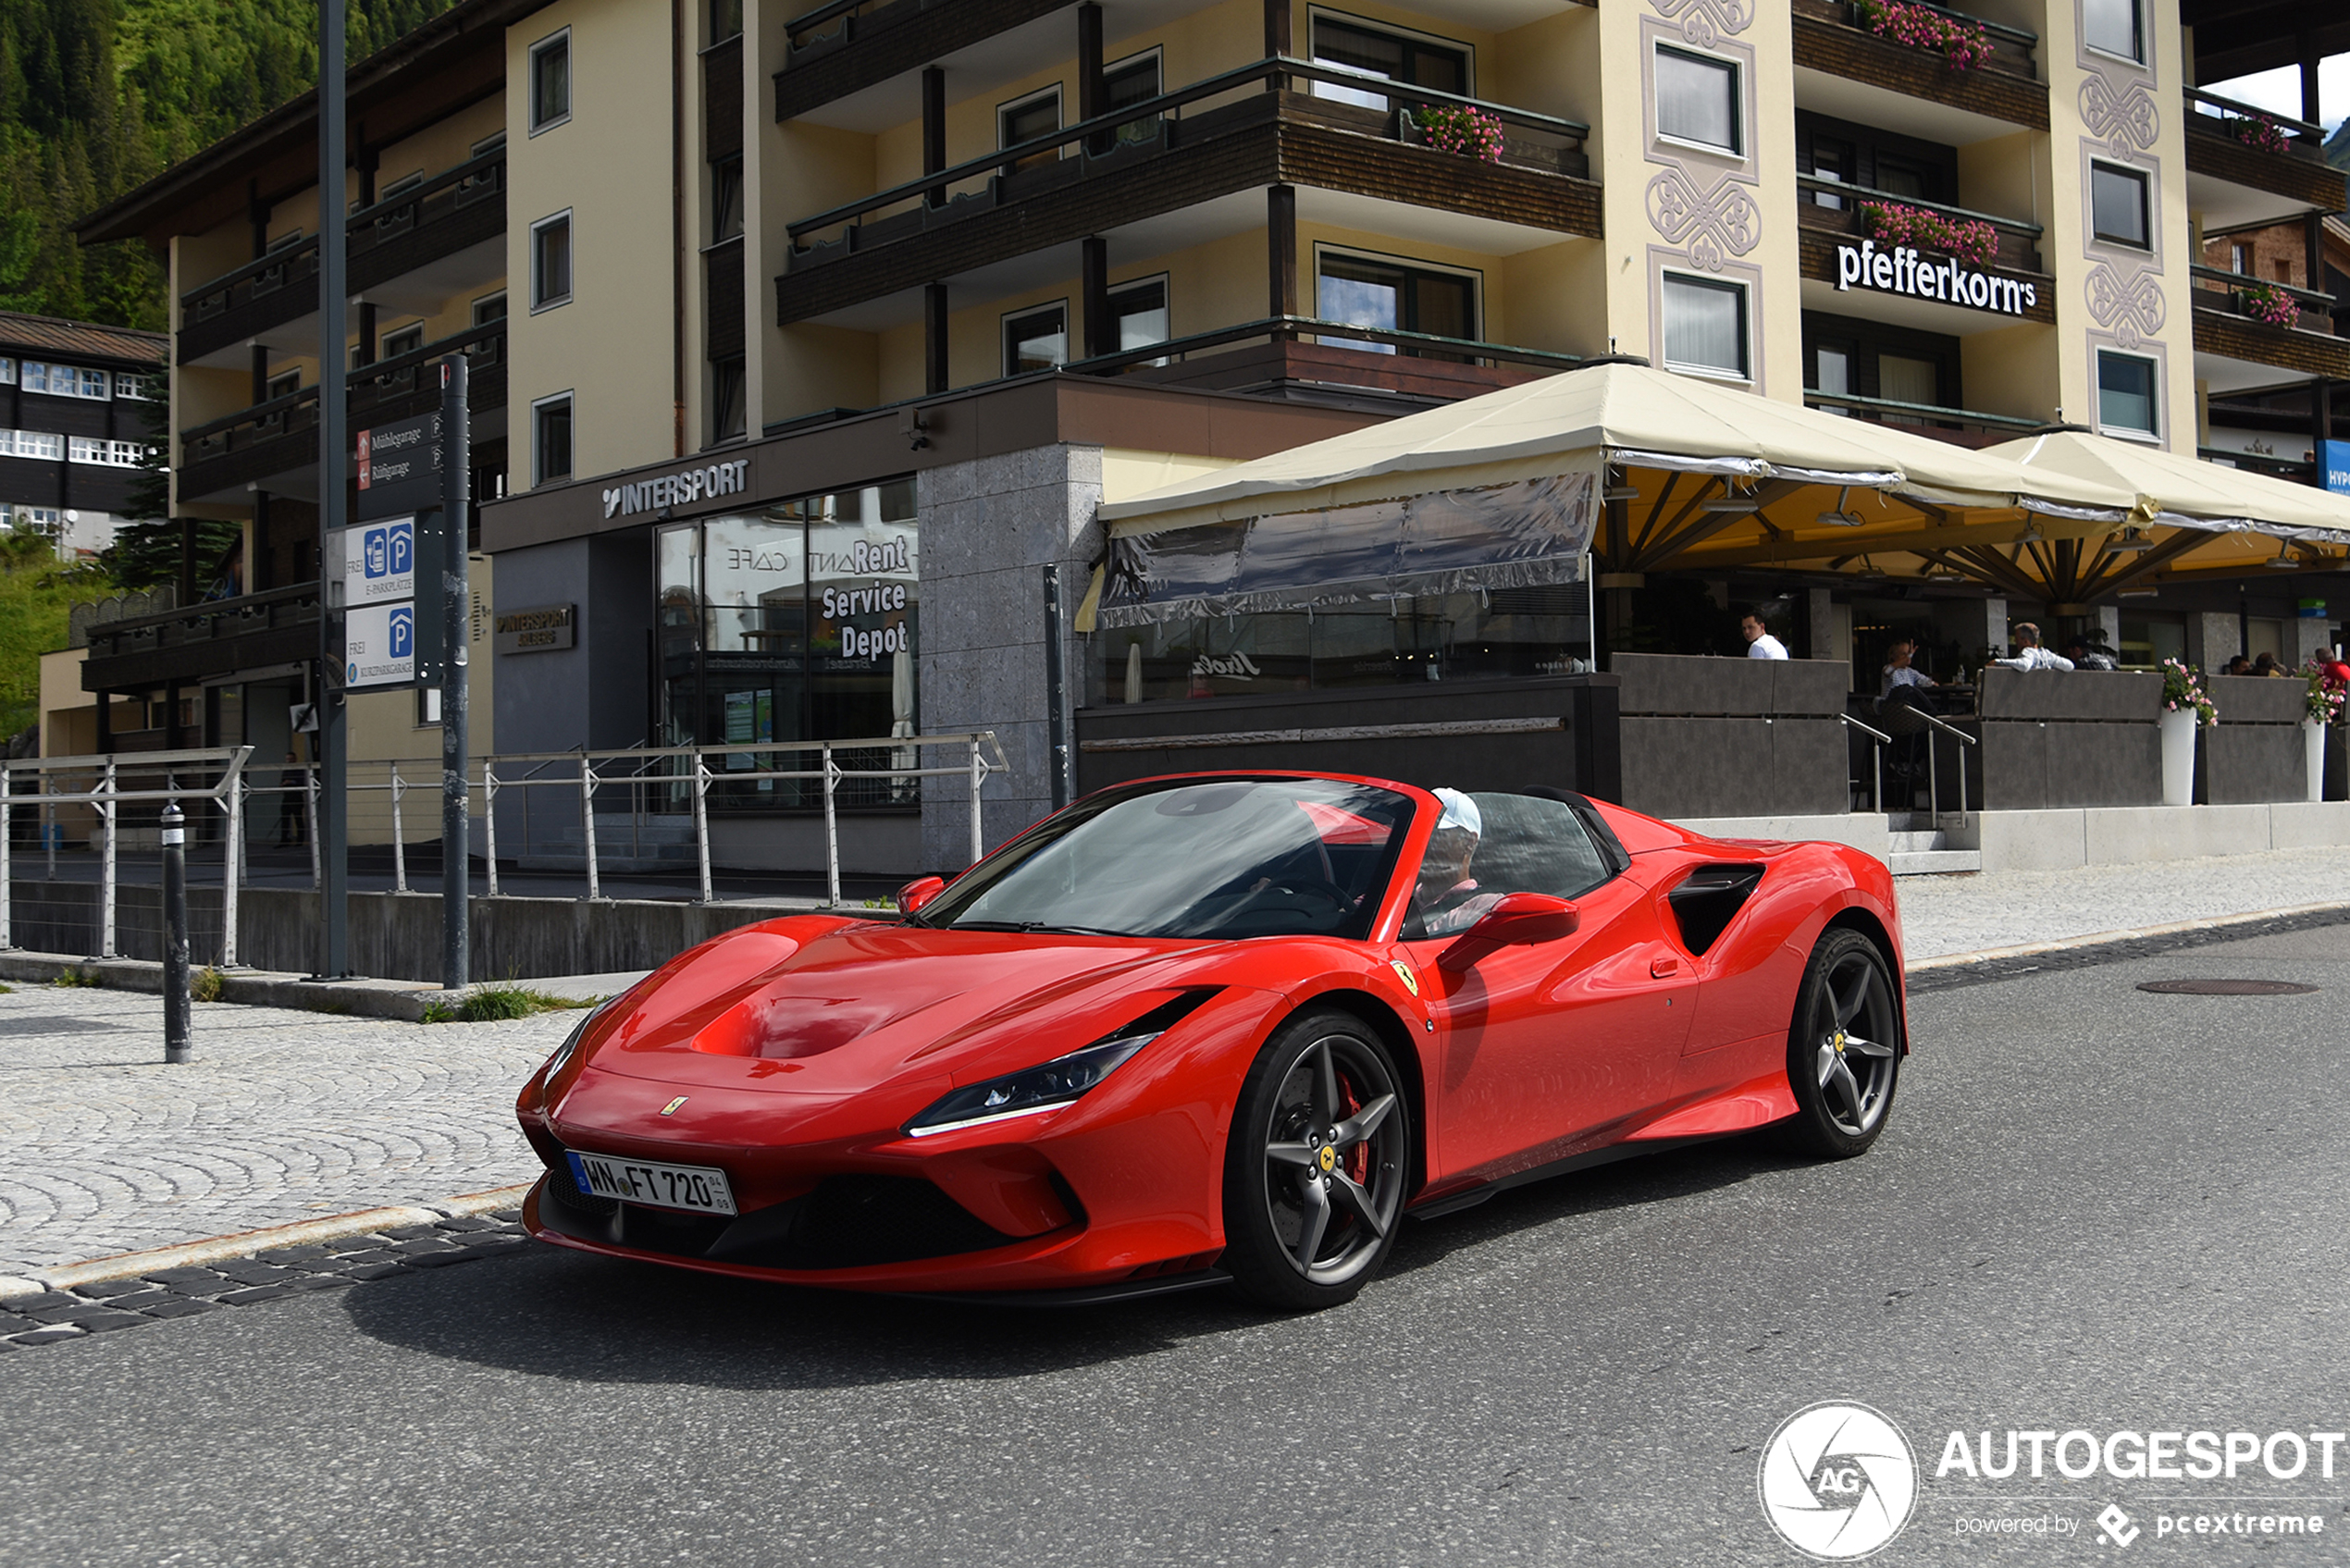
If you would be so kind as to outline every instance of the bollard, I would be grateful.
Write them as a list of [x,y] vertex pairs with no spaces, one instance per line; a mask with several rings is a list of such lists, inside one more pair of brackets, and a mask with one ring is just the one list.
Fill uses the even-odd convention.
[[162,889],[165,922],[164,959],[165,1057],[167,1064],[187,1063],[191,1053],[190,945],[187,909],[183,814],[176,801],[167,803],[161,816]]

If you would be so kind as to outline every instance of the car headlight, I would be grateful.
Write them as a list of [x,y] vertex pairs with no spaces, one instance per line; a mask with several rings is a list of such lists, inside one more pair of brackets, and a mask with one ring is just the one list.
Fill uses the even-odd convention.
[[541,1082],[550,1082],[566,1067],[595,1020],[619,998],[615,996],[598,1005],[586,1015],[541,1068]]
[[1049,1110],[1073,1103],[1211,995],[1212,990],[1188,992],[1092,1044],[1040,1065],[953,1091],[911,1118],[903,1129],[909,1136],[917,1138]]

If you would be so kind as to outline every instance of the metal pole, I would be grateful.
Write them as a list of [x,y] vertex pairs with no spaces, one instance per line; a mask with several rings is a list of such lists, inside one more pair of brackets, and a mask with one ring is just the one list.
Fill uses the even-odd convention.
[[318,140],[319,255],[318,280],[319,686],[316,707],[323,777],[315,854],[321,857],[322,977],[338,979],[348,973],[346,736],[340,616],[332,606],[331,586],[342,566],[329,544],[348,519],[346,352],[345,97],[345,14],[340,0],[323,0],[319,7]]
[[970,760],[971,775],[970,801],[971,807],[970,833],[971,863],[975,864],[983,857],[982,791],[983,770],[978,735],[974,735],[970,742],[971,757]]
[[223,930],[220,962],[224,969],[238,965],[237,950],[240,883],[242,876],[243,835],[246,787],[240,770],[231,776],[227,802],[229,812],[226,833],[222,893]]
[[499,895],[499,881],[495,823],[495,801],[497,784],[490,759],[485,757],[483,766],[485,808],[484,830],[486,884],[486,895],[495,899]]
[[185,819],[177,800],[167,801],[160,819],[162,895],[165,919],[163,966],[165,1024],[165,1061],[168,1064],[186,1063],[190,1058],[190,951],[185,874]]
[[402,894],[409,891],[406,874],[402,805],[404,786],[396,759],[389,762],[390,788],[391,806],[391,828],[394,854],[395,891]]
[[1930,826],[1939,827],[1938,792],[1938,759],[1936,744],[1936,736],[1930,728],[1927,732],[1927,746],[1929,764],[1929,806]]
[[442,362],[443,525],[447,544],[442,574],[443,658],[441,707],[442,764],[442,879],[445,990],[464,987],[469,975],[469,824],[467,785],[469,735],[469,550],[470,493],[469,359],[459,352]]
[[584,825],[585,860],[588,900],[599,899],[600,895],[593,798],[596,780],[590,757],[583,750],[581,757],[581,808]]
[[835,764],[831,747],[827,745],[822,748],[822,766],[827,854],[827,903],[834,907],[840,904],[840,882],[835,794],[838,772]]
[[302,771],[304,821],[313,877],[314,892],[323,887],[323,875],[319,840],[319,793],[320,785],[318,765],[315,764]]
[[117,850],[117,807],[112,797],[116,788],[117,764],[110,754],[105,765],[102,787],[106,798],[103,806],[104,837],[102,851],[102,900],[101,957],[116,957]]
[[1045,635],[1045,668],[1048,705],[1048,744],[1051,809],[1057,811],[1068,805],[1071,797],[1070,761],[1068,730],[1069,723],[1060,605],[1059,567],[1056,564],[1045,564],[1043,569]]
[[706,794],[711,777],[702,755],[697,750],[690,758],[693,769],[692,794],[693,814],[699,865],[699,900],[707,903],[714,901],[707,814]]

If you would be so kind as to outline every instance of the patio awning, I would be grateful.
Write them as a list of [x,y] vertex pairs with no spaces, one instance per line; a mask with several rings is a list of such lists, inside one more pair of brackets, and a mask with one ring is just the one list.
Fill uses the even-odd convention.
[[2171,452],[2154,446],[2069,429],[2024,438],[1987,449],[1985,455],[2005,458],[2033,472],[2062,475],[2131,492],[2140,521],[2208,532],[2250,532],[2276,537],[2335,544],[2350,543],[2350,497]]

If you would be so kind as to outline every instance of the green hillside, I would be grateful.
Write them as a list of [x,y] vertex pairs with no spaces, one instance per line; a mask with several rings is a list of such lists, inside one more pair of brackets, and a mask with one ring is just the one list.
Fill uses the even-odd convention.
[[[135,243],[84,249],[71,236],[74,220],[309,87],[315,79],[316,0],[0,0],[0,307],[157,329],[165,324],[162,269]],[[349,56],[356,61],[451,6],[455,0],[349,0]]]

